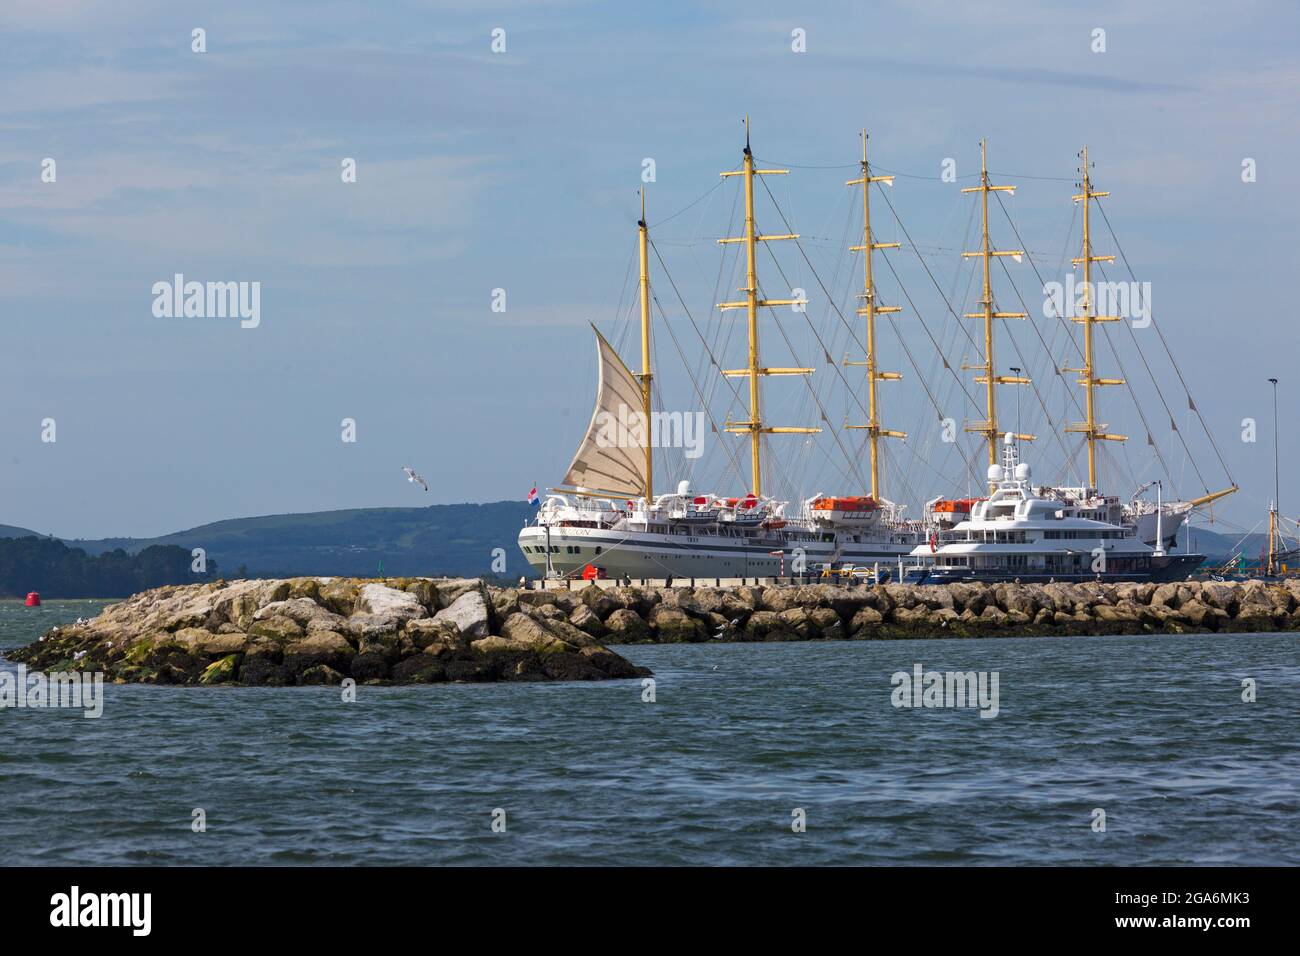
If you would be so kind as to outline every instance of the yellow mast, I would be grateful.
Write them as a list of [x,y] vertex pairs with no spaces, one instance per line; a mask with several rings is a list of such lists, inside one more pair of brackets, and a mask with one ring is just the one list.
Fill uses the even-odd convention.
[[850,247],[850,251],[864,251],[864,290],[860,297],[865,300],[865,306],[855,311],[866,319],[866,362],[845,362],[852,367],[865,365],[868,388],[868,422],[864,425],[846,425],[850,429],[867,429],[870,443],[870,455],[871,497],[879,500],[879,438],[883,436],[904,439],[907,433],[882,428],[878,416],[877,382],[901,380],[901,374],[894,372],[879,372],[876,352],[875,317],[880,314],[901,312],[901,306],[876,306],[872,269],[872,252],[877,249],[898,248],[900,243],[874,243],[871,238],[869,202],[870,184],[874,182],[893,183],[894,176],[870,176],[867,154],[867,133],[864,128],[861,132],[862,144],[861,177],[847,182],[847,186],[862,185],[863,223],[863,245]]
[[[981,299],[982,311],[977,313],[965,313],[966,318],[983,318],[985,347],[983,364],[962,368],[980,370],[983,374],[975,378],[975,383],[986,385],[986,420],[966,425],[965,431],[983,434],[987,442],[989,465],[998,465],[998,441],[1001,434],[996,413],[996,384],[1029,384],[1031,379],[1020,376],[995,375],[993,318],[1027,318],[1027,313],[995,311],[991,285],[991,259],[998,256],[1011,256],[1019,259],[1024,253],[1020,250],[992,250],[989,236],[988,207],[989,193],[999,191],[1014,192],[1016,186],[990,185],[986,159],[986,140],[980,140],[981,154],[981,184],[976,187],[963,188],[962,193],[980,192],[982,201],[981,250],[961,253],[963,257],[981,256],[983,263],[983,293]],[[1016,434],[1018,440],[1034,440],[1035,436],[1026,434]]]
[[746,244],[747,266],[747,285],[742,289],[746,294],[746,300],[720,303],[717,307],[721,310],[746,308],[748,318],[748,368],[723,371],[722,375],[732,377],[747,377],[749,381],[749,421],[725,423],[728,433],[750,433],[751,455],[752,494],[762,496],[761,437],[763,433],[817,433],[821,428],[765,426],[761,418],[759,380],[760,376],[781,375],[807,375],[814,371],[810,368],[780,368],[760,366],[757,315],[758,307],[805,304],[806,299],[760,299],[756,271],[756,250],[758,242],[799,238],[798,234],[760,235],[755,231],[753,179],[755,175],[787,174],[789,170],[755,169],[750,145],[749,120],[746,115],[745,124],[746,137],[742,170],[721,173],[722,177],[743,176],[745,188],[745,234],[740,237],[728,237],[717,240],[721,244],[742,242]]
[[1064,367],[1063,371],[1079,373],[1078,384],[1085,389],[1086,422],[1068,425],[1064,431],[1085,434],[1087,444],[1088,486],[1095,489],[1097,485],[1096,462],[1096,441],[1126,441],[1128,436],[1106,433],[1104,425],[1096,422],[1095,387],[1125,384],[1123,379],[1095,377],[1095,361],[1093,337],[1094,323],[1119,321],[1119,316],[1101,316],[1093,314],[1095,308],[1091,278],[1091,266],[1093,262],[1114,261],[1114,255],[1093,256],[1090,238],[1090,206],[1093,199],[1109,196],[1109,192],[1092,190],[1089,171],[1088,148],[1085,144],[1080,154],[1082,161],[1081,193],[1072,197],[1074,202],[1083,201],[1083,226],[1082,255],[1072,260],[1074,264],[1083,264],[1082,315],[1073,314],[1076,310],[1071,308],[1071,320],[1083,325],[1084,351],[1084,367],[1076,369]]
[[652,379],[650,349],[650,307],[648,261],[648,229],[645,211],[645,196],[643,187],[640,192],[641,204],[641,216],[638,222],[639,242],[640,277],[641,347],[642,358],[640,380],[641,384],[645,439],[645,482],[644,491],[648,507],[652,500],[652,465],[653,449],[650,439],[651,419],[651,385]]

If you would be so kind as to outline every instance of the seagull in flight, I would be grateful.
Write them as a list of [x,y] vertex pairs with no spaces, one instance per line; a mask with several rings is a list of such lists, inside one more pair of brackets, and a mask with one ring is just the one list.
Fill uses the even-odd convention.
[[426,493],[429,489],[427,482],[409,466],[404,466],[403,470],[406,475],[409,482],[418,483],[423,486]]

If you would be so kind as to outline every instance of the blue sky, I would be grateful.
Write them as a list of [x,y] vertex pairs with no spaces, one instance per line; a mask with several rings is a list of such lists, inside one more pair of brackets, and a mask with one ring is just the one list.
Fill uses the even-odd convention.
[[[0,362],[0,521],[65,536],[150,535],[247,514],[521,498],[531,485],[559,482],[591,409],[593,320],[636,360],[630,336],[637,197],[644,157],[656,160],[649,212],[657,247],[691,314],[687,317],[656,260],[654,285],[674,333],[693,362],[701,350],[692,319],[734,366],[743,362],[736,316],[710,310],[737,278],[713,241],[728,230],[737,181],[714,185],[740,158],[742,115],[751,114],[756,156],[792,172],[768,184],[805,244],[774,251],[784,273],[811,293],[808,317],[764,318],[765,357],[785,365],[783,331],[817,383],[774,382],[765,408],[777,424],[807,424],[819,401],[834,427],[813,441],[773,437],[774,481],[786,495],[849,490],[861,434],[838,431],[861,413],[840,384],[862,380],[825,365],[819,335],[836,359],[860,357],[816,278],[847,315],[861,263],[842,248],[858,227],[848,179],[867,125],[876,167],[902,174],[889,196],[917,247],[888,254],[900,281],[878,264],[882,301],[914,303],[881,340],[882,363],[906,378],[882,387],[885,423],[912,433],[886,464],[887,490],[916,509],[927,496],[968,489],[971,446],[939,447],[921,378],[958,420],[977,417],[928,344],[932,332],[954,366],[972,358],[922,260],[959,313],[974,308],[970,263],[961,264],[973,200],[957,191],[978,168],[978,139],[988,137],[994,180],[1021,186],[1008,208],[1045,278],[1057,278],[1070,249],[1075,152],[1088,143],[1108,214],[1231,471],[1244,490],[1216,511],[1231,527],[1255,525],[1271,497],[1270,376],[1280,377],[1284,436],[1291,434],[1297,335],[1289,307],[1295,252],[1299,11],[1293,4],[1069,3],[797,4],[241,3],[10,0],[0,12],[0,303],[5,319]],[[1150,329],[1120,352],[1179,491],[1189,496],[1226,480]],[[261,282],[262,323],[153,317],[151,285],[180,271],[189,279]],[[1116,390],[1103,394],[1103,418],[1135,438],[1105,459],[1114,494],[1159,473],[1131,400]],[[1018,342],[1049,410],[1067,412],[1066,385],[1049,371],[1069,349],[1046,320],[1043,349],[1026,323],[1000,329],[1005,357]],[[1079,456],[1053,438],[1027,390],[1020,397],[1040,477],[1067,479]],[[655,333],[664,407],[699,408],[668,335]],[[994,275],[1002,308],[1042,304],[1041,288],[1027,264]],[[1142,370],[1139,351],[1149,359],[1204,476],[1197,481]],[[732,491],[724,438],[711,436],[694,481]],[[880,240],[903,237],[880,199],[872,207]],[[729,412],[725,386],[711,385],[709,409],[720,421]],[[759,259],[765,289],[786,292],[772,260]],[[993,220],[994,245],[1016,245],[1000,211]],[[430,480],[428,495],[402,479],[408,463]],[[760,226],[783,230],[760,188]],[[1282,474],[1300,467],[1292,442],[1283,440]],[[1259,419],[1259,442],[1240,441],[1244,417]],[[340,182],[342,158],[358,160],[358,182]],[[357,420],[358,442],[340,442],[341,419]],[[1283,511],[1300,509],[1300,490],[1283,485]],[[207,30],[207,53],[191,53],[192,28]],[[43,158],[57,160],[57,183],[40,182]],[[938,180],[946,157],[957,161],[958,183]],[[507,312],[490,310],[492,289],[507,289]],[[42,419],[56,419],[57,442],[41,442]],[[1257,182],[1240,181],[1244,157],[1256,159]],[[506,53],[489,50],[495,27],[506,30]],[[807,53],[791,51],[793,29],[806,31]],[[1106,29],[1106,53],[1091,51],[1096,27]],[[1004,416],[1017,397],[1002,389]]]

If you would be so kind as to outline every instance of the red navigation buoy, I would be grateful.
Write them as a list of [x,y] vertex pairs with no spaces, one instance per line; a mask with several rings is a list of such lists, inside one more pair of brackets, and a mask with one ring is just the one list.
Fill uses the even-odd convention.
[[41,605],[41,599],[38,592],[33,591],[26,594],[25,606],[32,607],[36,607]]

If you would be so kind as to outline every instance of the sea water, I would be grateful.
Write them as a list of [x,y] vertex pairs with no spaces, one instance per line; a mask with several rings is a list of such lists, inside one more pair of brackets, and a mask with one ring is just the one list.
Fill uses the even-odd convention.
[[[655,672],[653,687],[634,681],[358,687],[355,702],[345,703],[339,688],[199,688],[106,684],[102,718],[86,720],[79,709],[0,710],[0,864],[950,864],[1300,864],[1300,639],[1294,634],[1217,635],[632,646],[617,650]],[[995,718],[974,707],[897,707],[891,676],[925,671],[998,674]],[[91,616],[106,602],[51,601],[36,610],[0,601],[0,652],[28,643],[53,625]]]

